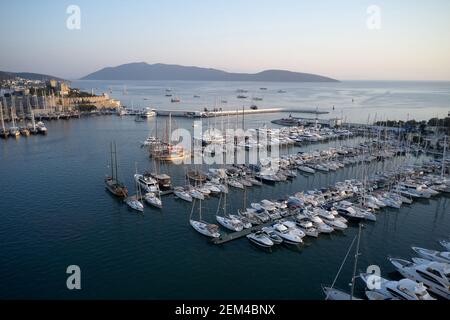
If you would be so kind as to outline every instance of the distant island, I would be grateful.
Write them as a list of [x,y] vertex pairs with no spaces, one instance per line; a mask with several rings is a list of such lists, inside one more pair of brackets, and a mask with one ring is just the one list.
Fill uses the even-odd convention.
[[30,80],[45,81],[53,79],[55,80],[62,81],[63,79],[49,75],[36,73],[22,72],[16,72],[0,71],[0,81],[5,80],[11,80],[17,78],[27,79]]
[[216,69],[187,66],[163,64],[150,64],[143,62],[139,63],[133,63],[125,64],[115,67],[107,67],[83,77],[81,80],[174,80],[197,81],[246,81],[269,82],[338,82],[338,80],[314,74],[294,72],[282,70],[266,70],[255,74],[245,73],[231,73]]

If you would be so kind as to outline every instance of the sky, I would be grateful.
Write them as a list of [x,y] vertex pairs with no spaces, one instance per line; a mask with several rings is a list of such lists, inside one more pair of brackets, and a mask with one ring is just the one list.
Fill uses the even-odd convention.
[[[0,70],[44,73],[74,80],[102,68],[133,62],[164,63],[216,68],[232,72],[257,72],[267,69],[280,69],[319,74],[343,80],[450,80],[450,1],[446,0],[333,0],[86,0],[0,0],[0,28],[3,38],[0,48]],[[72,17],[66,10],[71,4],[80,7],[80,29],[67,29],[67,20]],[[367,11],[373,5],[380,11]]]

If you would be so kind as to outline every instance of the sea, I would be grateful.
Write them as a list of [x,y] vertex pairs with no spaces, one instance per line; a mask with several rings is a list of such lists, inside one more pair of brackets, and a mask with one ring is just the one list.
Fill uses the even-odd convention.
[[[112,141],[117,143],[118,177],[133,191],[133,173],[155,168],[169,174],[175,185],[185,185],[184,173],[189,166],[154,163],[140,143],[158,128],[162,133],[168,119],[160,117],[137,123],[133,118],[110,115],[47,122],[48,134],[0,141],[0,299],[298,299],[315,300],[325,299],[321,287],[332,283],[358,230],[356,224],[343,231],[306,240],[300,247],[282,245],[265,251],[243,238],[216,246],[189,226],[192,205],[170,195],[163,197],[163,210],[146,207],[143,214],[136,213],[105,190],[103,179],[111,171],[109,147]],[[131,108],[149,107],[168,110],[198,110],[215,107],[231,110],[256,104],[260,107],[315,108],[331,112],[321,118],[342,117],[348,121],[365,123],[380,119],[410,119],[423,120],[446,116],[449,110],[450,86],[448,82],[375,82],[355,81],[313,84],[226,82],[73,81],[72,86],[99,94],[104,92]],[[411,246],[442,250],[437,241],[450,237],[450,196],[441,195],[428,200],[420,200],[399,209],[383,209],[377,216],[377,222],[366,222],[362,230],[357,270],[364,273],[369,266],[378,266],[384,278],[396,280],[401,278],[389,261],[388,257],[410,258],[414,256]],[[251,203],[267,199],[280,199],[299,191],[323,188],[346,179],[362,177],[363,171],[359,164],[333,172],[305,176],[300,174],[293,181],[248,188],[245,199],[242,190],[230,189],[227,211],[233,213]],[[245,118],[245,127],[250,128],[266,125],[276,127],[270,121],[288,115],[282,113],[253,115]],[[370,172],[387,170],[403,163],[418,163],[424,159],[410,156],[370,164]],[[293,153],[359,143],[360,138],[285,149],[282,153]],[[354,262],[352,253],[344,264],[335,286],[349,292]],[[66,282],[68,277],[67,268],[73,265],[79,266],[81,273],[81,290],[68,290]],[[213,223],[220,199],[213,197],[202,204],[202,218]],[[173,125],[182,128],[192,128],[194,119],[176,118]],[[364,297],[364,285],[357,278],[355,296]],[[171,103],[165,89],[181,99],[181,103]],[[244,100],[236,98],[238,89],[246,90],[249,98]],[[296,116],[315,117],[315,115],[295,113]],[[252,101],[251,97],[261,97],[263,101]],[[230,122],[243,120],[227,117]]]

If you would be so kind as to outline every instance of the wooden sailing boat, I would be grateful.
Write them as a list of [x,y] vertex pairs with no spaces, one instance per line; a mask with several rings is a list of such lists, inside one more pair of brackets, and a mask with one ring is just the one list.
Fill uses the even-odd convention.
[[117,157],[116,144],[111,143],[111,176],[107,176],[105,179],[105,183],[107,190],[111,192],[114,195],[118,197],[123,198],[127,197],[128,193],[128,191],[124,184],[119,181],[117,177]]
[[168,124],[166,124],[166,141],[162,142],[150,149],[150,155],[156,159],[162,161],[181,161],[186,157],[184,148],[181,146],[174,146],[171,142],[171,132],[172,118],[170,112],[169,117]]

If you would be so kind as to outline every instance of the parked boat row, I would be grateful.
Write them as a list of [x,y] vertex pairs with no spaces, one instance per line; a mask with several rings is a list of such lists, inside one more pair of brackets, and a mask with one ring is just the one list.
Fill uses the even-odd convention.
[[[270,238],[270,234],[274,234],[281,238],[283,243],[292,244],[301,244],[305,236],[317,238],[320,234],[346,231],[350,222],[375,221],[378,211],[385,207],[398,208],[403,205],[409,205],[415,198],[402,195],[400,186],[404,185],[404,181],[408,181],[409,186],[428,191],[428,193],[422,192],[421,199],[435,196],[441,192],[433,188],[444,190],[450,185],[450,180],[439,180],[437,176],[429,173],[424,174],[424,167],[414,168],[407,166],[400,166],[389,172],[374,175],[364,181],[359,181],[354,179],[336,183],[333,187],[327,189],[298,192],[284,200],[269,200],[265,199],[257,203],[251,203],[251,207],[239,211],[235,214],[228,214],[216,215],[218,224],[229,232],[238,232],[258,226],[264,226],[247,235],[249,240],[264,247],[269,247],[275,244]],[[220,237],[220,233],[216,228],[215,237]],[[443,259],[449,258],[444,255]]]
[[[389,258],[389,260],[399,273],[406,278],[399,281],[392,281],[380,277],[375,279],[375,283],[371,283],[371,275],[369,274],[361,274],[361,279],[369,286],[365,293],[370,300],[435,300],[434,296],[447,299],[450,299],[450,252],[446,251],[433,250],[417,247],[412,247],[412,250],[420,257],[413,257],[411,261],[399,258]],[[448,251],[447,242],[444,240],[439,243]]]

